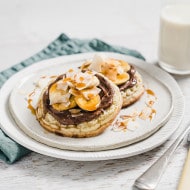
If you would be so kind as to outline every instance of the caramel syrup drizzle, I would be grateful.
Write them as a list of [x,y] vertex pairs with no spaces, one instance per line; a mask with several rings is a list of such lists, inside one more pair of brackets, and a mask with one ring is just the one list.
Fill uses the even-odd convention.
[[[36,89],[40,86],[36,85],[34,90],[28,95],[27,102],[28,103],[27,107],[31,112],[33,115],[36,115],[36,109],[32,106],[32,102],[33,100],[32,96],[36,95],[35,94]],[[48,77],[47,76],[42,76],[39,78],[43,79]],[[52,76],[50,76],[50,78],[54,78],[57,76],[54,75]]]
[[145,91],[147,95],[147,97],[148,99],[150,95],[151,96],[155,99],[148,100],[145,104],[145,106],[139,113],[136,111],[135,110],[132,114],[128,115],[121,115],[119,119],[117,119],[113,125],[113,126],[112,130],[117,131],[126,131],[128,129],[129,131],[128,126],[129,122],[134,122],[138,118],[142,120],[146,120],[149,119],[151,121],[153,119],[157,112],[156,111],[153,107],[153,106],[157,99],[156,94],[150,89],[146,89]]
[[32,99],[30,97],[27,102],[28,102],[28,104],[27,108],[30,109],[31,112],[34,116],[36,114],[36,110],[35,109],[32,105],[31,102],[32,104]]

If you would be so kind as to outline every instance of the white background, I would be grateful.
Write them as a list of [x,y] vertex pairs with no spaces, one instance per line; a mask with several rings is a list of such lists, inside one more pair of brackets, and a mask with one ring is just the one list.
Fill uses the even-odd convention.
[[55,39],[60,33],[66,33],[69,37],[76,38],[99,38],[111,43],[125,46],[130,48],[139,50],[148,60],[156,59],[157,53],[157,44],[159,20],[159,13],[161,5],[160,1],[142,0],[80,0],[76,1],[72,0],[41,0],[37,1],[27,0],[0,0],[0,53],[1,60],[5,60],[5,63],[1,63],[0,69],[4,69],[11,65],[19,62],[37,52],[47,45],[51,41]]

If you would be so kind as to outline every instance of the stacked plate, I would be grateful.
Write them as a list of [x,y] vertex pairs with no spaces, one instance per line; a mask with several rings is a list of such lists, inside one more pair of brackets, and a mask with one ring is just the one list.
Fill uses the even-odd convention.
[[43,76],[53,76],[62,74],[72,68],[77,68],[85,61],[93,57],[95,53],[85,53],[76,55],[64,56],[39,62],[17,73],[8,80],[0,90],[0,96],[1,102],[0,106],[1,114],[0,121],[2,130],[9,136],[17,142],[27,148],[39,153],[50,156],[64,159],[88,161],[113,159],[127,157],[139,154],[150,150],[164,143],[175,131],[178,127],[182,119],[184,111],[184,99],[181,91],[175,80],[167,73],[155,66],[144,61],[128,56],[112,53],[103,53],[108,57],[125,60],[131,64],[133,64],[142,76],[146,91],[140,100],[128,108],[122,109],[116,120],[122,115],[129,115],[135,112],[138,113],[142,111],[151,95],[149,92],[153,92],[155,101],[154,106],[154,117],[143,119],[135,119],[131,127],[120,130],[115,128],[114,124],[107,128],[104,133],[98,136],[89,138],[71,138],[59,136],[46,131],[40,126],[35,117],[28,108],[28,102],[25,97],[30,94],[34,88],[34,83]]

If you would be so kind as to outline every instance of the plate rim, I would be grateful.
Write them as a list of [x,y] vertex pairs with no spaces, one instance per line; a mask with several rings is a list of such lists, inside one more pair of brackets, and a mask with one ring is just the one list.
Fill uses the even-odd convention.
[[[168,136],[164,136],[161,141],[157,142],[157,143],[145,148],[144,147],[137,151],[130,151],[126,154],[126,150],[128,147],[122,147],[117,149],[93,152],[74,151],[66,150],[62,150],[55,148],[49,146],[38,142],[33,139],[24,133],[17,127],[16,127],[20,134],[24,135],[25,137],[31,139],[28,141],[35,141],[32,146],[25,143],[21,140],[17,138],[12,134],[6,128],[3,124],[1,117],[0,119],[1,127],[4,132],[13,139],[20,144],[36,152],[50,156],[64,159],[73,160],[89,161],[96,160],[101,160],[128,157],[142,153],[150,150],[164,143],[175,131],[178,127],[181,122],[183,116],[184,110],[184,98],[182,93],[176,81],[167,73],[154,65],[133,57],[124,55],[123,54],[102,52],[106,55],[115,57],[119,56],[122,60],[122,57],[126,59],[127,57],[135,61],[133,62],[138,62],[145,65],[147,67],[154,68],[151,74],[154,78],[155,70],[158,72],[159,76],[162,74],[165,78],[170,79],[169,81],[173,83],[176,88],[178,92],[178,97],[177,99],[179,104],[181,105],[180,116],[175,126],[171,132]],[[13,82],[13,80],[19,76],[21,72],[22,73],[26,72],[31,69],[36,67],[40,64],[44,65],[48,62],[57,61],[62,61],[71,60],[75,60],[93,56],[96,52],[91,53],[85,53],[73,55],[63,56],[58,57],[41,61],[34,64],[22,70],[14,75],[9,79],[5,82],[0,91],[0,97],[2,97],[3,91],[9,94],[12,89],[10,86],[6,91],[7,86],[13,83],[18,82],[18,79]],[[4,112],[6,108],[2,104],[0,107]],[[8,125],[17,125],[12,120]],[[37,144],[41,146],[40,150],[33,145]],[[142,141],[135,143],[137,145],[150,138],[150,137]],[[11,117],[10,113],[8,114],[8,110],[6,110],[8,117]],[[4,98],[3,101],[7,101],[9,100]],[[166,85],[166,86],[171,92],[171,89]],[[133,144],[128,146],[130,150],[130,146],[133,146]],[[48,149],[52,149],[49,153]],[[60,150],[63,153],[60,155]],[[56,154],[56,149],[58,149]],[[156,134],[150,136],[154,136]],[[53,154],[52,156],[52,152],[54,152]],[[164,127],[163,126],[160,130]],[[85,155],[80,154],[86,154]],[[175,105],[174,108],[175,110]]]

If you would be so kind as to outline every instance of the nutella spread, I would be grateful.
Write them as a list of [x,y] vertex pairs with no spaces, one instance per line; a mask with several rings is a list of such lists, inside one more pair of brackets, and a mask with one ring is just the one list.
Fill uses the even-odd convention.
[[43,97],[43,98],[44,116],[47,112],[50,114],[58,121],[62,124],[65,125],[76,125],[81,123],[90,121],[97,118],[101,113],[112,105],[113,99],[113,95],[114,93],[111,86],[110,85],[103,77],[97,74],[95,75],[99,80],[100,82],[98,86],[101,90],[100,92],[101,102],[98,108],[94,111],[86,111],[79,108],[80,107],[74,107],[80,111],[78,114],[74,115],[68,110],[59,111],[55,109],[50,105],[49,94],[49,90],[52,85],[58,81],[62,79],[63,75],[59,76],[53,83],[49,85],[48,89],[44,92]]
[[130,68],[130,70],[126,72],[129,74],[130,78],[129,80],[124,83],[120,85],[118,85],[118,86],[120,90],[120,91],[124,91],[125,89],[133,87],[135,84],[136,86],[137,80],[135,76],[136,71],[134,67],[131,65]]

